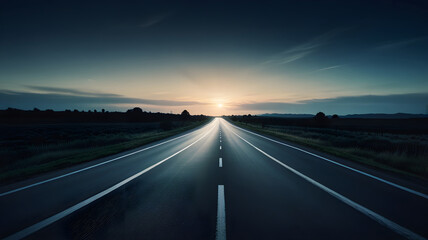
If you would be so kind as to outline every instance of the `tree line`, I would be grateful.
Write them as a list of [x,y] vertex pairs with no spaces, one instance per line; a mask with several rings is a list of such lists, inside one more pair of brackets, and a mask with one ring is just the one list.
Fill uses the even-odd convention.
[[152,122],[175,121],[202,121],[207,119],[208,117],[204,115],[191,115],[187,110],[183,110],[181,114],[177,114],[156,112],[148,112],[138,107],[136,107],[123,112],[110,112],[103,109],[99,111],[95,109],[87,111],[72,110],[56,111],[50,109],[44,110],[40,110],[36,108],[32,110],[22,110],[13,108],[9,108],[5,110],[0,110],[0,123],[31,123],[44,122],[48,123],[63,122]]

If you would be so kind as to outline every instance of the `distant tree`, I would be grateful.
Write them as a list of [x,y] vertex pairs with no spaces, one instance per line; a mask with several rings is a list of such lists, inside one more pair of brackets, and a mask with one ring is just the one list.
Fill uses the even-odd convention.
[[76,109],[73,110],[74,113],[78,113],[79,111]]
[[134,113],[142,113],[143,111],[141,108],[137,107],[136,106],[133,110]]
[[315,122],[318,127],[326,127],[330,122],[328,117],[326,117],[326,115],[322,112],[318,112],[314,117]]
[[40,112],[40,109],[36,108],[34,108],[33,111],[36,112]]
[[70,113],[71,111],[72,110],[66,109],[65,112]]
[[182,110],[184,111],[181,113],[181,116],[186,118],[190,117],[190,113],[186,110]]
[[90,110],[88,110],[88,113],[92,113],[92,111]]
[[135,108],[127,110],[127,113],[142,113],[143,111],[141,108],[137,107],[135,107]]
[[313,117],[317,120],[323,120],[327,117],[326,116],[323,112],[319,112]]
[[332,119],[338,119],[340,117],[336,114],[334,114],[333,116],[332,114]]
[[105,113],[105,109],[102,109],[102,113]]
[[94,109],[94,113],[97,113],[97,111],[98,110]]

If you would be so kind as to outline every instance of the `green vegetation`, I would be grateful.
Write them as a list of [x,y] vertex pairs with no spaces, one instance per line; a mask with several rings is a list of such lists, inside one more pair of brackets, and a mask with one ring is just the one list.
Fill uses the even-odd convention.
[[141,146],[155,141],[160,140],[205,124],[210,120],[208,118],[200,121],[183,121],[175,122],[167,121],[155,123],[87,123],[12,125],[0,125],[0,130],[4,133],[0,138],[0,182],[3,184],[27,178],[34,175],[71,166],[80,163],[89,161],[114,154]]
[[355,161],[377,168],[427,179],[428,177],[428,135],[424,134],[407,134],[381,133],[361,131],[354,131],[325,128],[270,125],[251,123],[245,123],[237,121],[231,121],[236,125],[253,131],[283,139],[292,142],[313,148],[336,156]]

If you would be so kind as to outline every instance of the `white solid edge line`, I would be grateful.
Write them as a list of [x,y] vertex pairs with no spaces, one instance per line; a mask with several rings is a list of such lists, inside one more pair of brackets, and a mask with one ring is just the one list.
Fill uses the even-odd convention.
[[234,132],[232,132],[242,140],[263,154],[269,158],[282,166],[310,183],[318,187],[334,197],[362,213],[384,226],[389,228],[399,234],[409,239],[421,240],[425,240],[425,238],[398,224],[390,220],[355,202],[338,193],[316,181],[294,169],[285,164],[273,157],[266,153],[249,142]]
[[219,167],[221,168],[223,166],[222,162],[222,158],[219,158]]
[[262,135],[255,133],[252,132],[229,123],[231,126],[254,135],[261,137],[268,140],[288,147],[305,153],[324,160],[337,165],[353,171],[374,179],[384,183],[395,187],[413,194],[417,195],[426,199],[428,199],[428,195],[409,188],[400,185],[370,174],[356,169],[329,159],[310,152],[291,145],[271,139]]
[[105,164],[110,163],[129,156],[148,150],[170,142],[184,137],[190,134],[194,133],[195,130],[191,132],[175,138],[162,142],[146,148],[117,157],[94,165],[77,170],[72,172],[55,177],[42,181],[22,187],[18,188],[2,193],[0,193],[0,197],[7,195],[26,189],[40,185],[49,182],[63,178],[68,176],[88,170]]
[[218,189],[217,214],[216,236],[216,240],[225,240],[226,238],[226,223],[225,204],[224,189],[224,185],[218,185]]
[[104,196],[113,191],[117,189],[138,177],[143,174],[158,166],[168,160],[187,149],[199,141],[207,135],[215,127],[213,127],[204,134],[204,135],[189,145],[168,157],[133,175],[105,190],[81,202],[58,213],[35,224],[28,227],[5,238],[5,240],[11,240],[20,239],[24,238],[49,225],[67,216],[85,206]]

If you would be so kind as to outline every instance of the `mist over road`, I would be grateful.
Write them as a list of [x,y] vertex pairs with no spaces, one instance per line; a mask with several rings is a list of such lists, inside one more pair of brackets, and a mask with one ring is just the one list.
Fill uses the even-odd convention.
[[83,239],[253,239],[428,239],[428,229],[426,225],[428,213],[428,198],[426,186],[421,186],[385,175],[345,161],[304,149],[239,128],[218,117],[203,127],[123,153],[0,188],[0,238],[15,239]]

